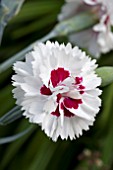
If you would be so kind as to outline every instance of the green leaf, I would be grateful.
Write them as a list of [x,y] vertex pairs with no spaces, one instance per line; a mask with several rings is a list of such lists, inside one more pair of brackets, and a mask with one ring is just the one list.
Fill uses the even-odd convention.
[[18,13],[24,1],[25,0],[4,0],[0,1],[0,43],[2,38],[3,32],[3,31],[5,27],[11,18]]
[[46,25],[49,25],[53,22],[55,21],[56,14],[52,13],[51,15],[44,15],[44,17],[40,17],[40,20],[39,18],[37,23],[37,20],[32,22],[31,24],[27,25],[24,26],[19,28],[20,29],[15,30],[13,34],[12,33],[13,37],[19,38],[29,34],[32,32],[36,32],[34,31],[38,32],[41,28],[46,27],[48,26]]
[[[38,126],[33,126],[33,128],[28,132],[30,133],[28,133],[21,138],[17,140],[14,142],[8,144],[6,149],[5,152],[4,156],[2,158],[0,167],[1,166],[2,168],[0,169],[4,170],[5,168],[8,169],[5,167],[9,166],[10,163],[13,162],[14,159],[18,153],[21,149],[24,144],[30,140],[27,139],[31,138],[31,136],[34,131],[37,127]],[[20,125],[15,127],[16,133],[23,130],[24,128],[25,130],[28,126],[28,121],[22,120],[22,122],[18,124]],[[16,169],[18,169],[17,167]]]
[[48,140],[43,140],[42,138],[41,142],[42,141],[40,145],[40,149],[39,147],[37,153],[34,158],[34,159],[31,163],[28,169],[29,170],[34,170],[38,169],[39,166],[40,168],[40,170],[46,170],[47,166],[49,162],[53,156],[56,149],[58,145],[52,142],[47,139]]
[[20,138],[29,132],[32,128],[32,126],[30,126],[30,127],[23,131],[15,135],[7,137],[1,138],[0,139],[0,144],[4,144],[15,141],[16,140]]
[[[108,126],[106,126],[108,130],[106,134],[105,130],[104,133],[102,140],[101,138],[101,144],[102,146],[101,145],[102,155],[102,159],[105,165],[108,165],[110,167],[112,165],[113,161],[112,157],[113,159],[113,123],[112,119],[113,121],[113,116],[112,112],[113,108],[113,103],[111,106],[111,111],[109,112],[110,118],[108,124],[109,122]],[[112,104],[113,102],[113,97],[112,99]]]
[[13,122],[14,121],[20,118],[21,116],[22,118],[22,111],[21,111],[19,106],[17,106],[12,109],[7,113],[0,118],[0,125],[3,125],[1,126],[6,125]]
[[109,84],[111,85],[105,87],[103,90],[102,97],[101,96],[102,100],[102,104],[101,113],[100,113],[98,118],[95,124],[96,124],[95,129],[96,127],[96,132],[100,138],[101,134],[103,136],[105,136],[105,134],[108,134],[109,130],[110,123],[112,110],[113,110],[113,84]]
[[42,16],[46,15],[51,16],[50,14],[54,14],[56,13],[58,14],[60,8],[62,3],[62,1],[54,1],[48,0],[46,1],[27,1],[27,3],[25,3],[23,8],[22,8],[20,13],[14,18],[12,19],[10,23],[12,24],[24,22],[31,20],[32,22],[35,18],[37,22],[39,18],[40,20]]
[[113,81],[113,67],[107,66],[103,67],[101,67],[96,69],[96,74],[97,72],[98,76],[102,78],[102,82],[101,87],[107,86],[108,85],[112,83]]
[[63,21],[56,25],[56,27],[54,29],[55,34],[57,34],[58,36],[62,36],[75,32],[73,33],[78,32],[93,26],[93,25],[97,23],[98,19],[97,18],[93,13],[89,12],[83,12],[85,13],[81,13],[77,15],[76,15],[73,17],[64,21]]
[[[11,85],[8,85],[8,78],[6,81],[3,81],[2,77],[1,79],[2,75],[0,75],[0,87],[4,87],[0,89],[0,118],[2,116],[14,107],[15,101],[13,97],[12,99],[12,93],[11,92],[13,88]],[[7,83],[5,87],[5,82]]]

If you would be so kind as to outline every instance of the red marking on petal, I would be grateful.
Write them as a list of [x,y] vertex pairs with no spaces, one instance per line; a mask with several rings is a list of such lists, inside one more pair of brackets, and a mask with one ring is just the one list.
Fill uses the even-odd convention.
[[60,106],[63,111],[64,109],[64,116],[66,117],[70,117],[75,116],[75,115],[65,108],[64,104],[62,102]]
[[81,77],[77,77],[75,78],[76,84],[80,84],[83,80],[83,78]]
[[80,91],[80,94],[84,94],[84,91]]
[[76,116],[64,107],[64,116],[67,117],[71,117]]
[[58,104],[62,96],[60,93],[57,95],[57,102]]
[[80,99],[76,99],[66,98],[65,97],[64,102],[65,107],[69,108],[72,109],[70,108],[78,109],[80,103],[81,104],[82,104],[82,100]]
[[[64,116],[66,117],[70,117],[75,116],[75,115],[65,108],[63,103],[61,103],[60,106],[61,109],[64,110]],[[50,113],[54,116],[55,116],[59,117],[60,115],[59,109],[59,105],[58,105],[55,111],[55,112]]]
[[109,15],[107,16],[106,17],[106,18],[104,22],[105,26],[106,25],[109,23],[110,19]]
[[76,99],[76,100],[78,104],[82,104],[83,103],[81,99]]
[[58,117],[60,116],[59,110],[59,106],[58,105],[56,109],[54,113],[53,111],[51,114]]
[[53,87],[56,87],[57,86],[59,82],[61,82],[67,78],[68,78],[70,74],[69,71],[65,70],[63,69],[65,68],[59,68],[56,70],[52,70],[51,73],[51,80]]
[[44,85],[40,88],[40,93],[43,95],[51,95],[52,94],[51,90]]
[[60,107],[63,111],[64,110],[64,106],[62,102],[60,105]]
[[81,90],[85,89],[85,86],[81,85],[79,85],[79,89]]

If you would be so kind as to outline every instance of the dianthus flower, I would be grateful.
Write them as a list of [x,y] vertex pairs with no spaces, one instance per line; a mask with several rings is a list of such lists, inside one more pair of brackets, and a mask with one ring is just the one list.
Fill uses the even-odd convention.
[[113,34],[111,30],[111,26],[113,25],[113,11],[112,13],[113,6],[113,2],[110,2],[113,0],[106,1],[108,0],[76,0],[66,0],[66,3],[62,8],[61,12],[58,17],[59,21],[60,21],[71,18],[71,17],[76,15],[82,12],[93,11],[91,12],[95,14],[94,15],[98,16],[99,23],[93,26],[93,27],[77,33],[73,33],[70,35],[69,36],[70,41],[73,43],[78,45],[83,48],[87,48],[90,54],[94,56],[95,58],[99,58],[101,54],[102,53],[106,53],[113,49]]
[[71,44],[69,42],[66,46],[62,43],[60,46],[58,42],[52,43],[49,41],[45,44],[39,43],[35,46],[33,51],[29,52],[26,56],[25,62],[17,61],[14,65],[14,69],[16,74],[12,76],[13,84],[16,88],[13,90],[14,96],[17,100],[16,103],[21,106],[23,111],[24,111],[23,115],[27,118],[29,118],[29,121],[33,123],[39,124],[48,136],[55,142],[59,136],[63,139],[68,139],[68,136],[71,140],[82,135],[82,130],[88,130],[90,125],[94,125],[93,124],[96,115],[99,111],[99,108],[101,104],[100,98],[98,96],[102,93],[97,87],[101,84],[101,78],[95,74],[95,68],[98,66],[95,64],[96,60],[92,60],[83,52],[77,47],[72,48]]
[[97,42],[98,43],[100,47],[100,51],[103,53],[106,53],[110,51],[111,50],[113,50],[113,34],[111,30],[111,26],[113,26],[113,1],[111,0],[84,0],[85,3],[90,5],[94,7],[99,6],[100,6],[100,23],[94,26],[93,29],[94,31],[98,33]]

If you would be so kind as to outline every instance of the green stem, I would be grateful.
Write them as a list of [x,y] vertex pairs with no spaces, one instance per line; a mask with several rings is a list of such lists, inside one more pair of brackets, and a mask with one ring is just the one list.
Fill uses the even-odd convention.
[[16,120],[20,118],[21,116],[22,118],[22,112],[19,106],[17,106],[12,109],[7,113],[0,118],[0,126],[4,126],[11,123]]

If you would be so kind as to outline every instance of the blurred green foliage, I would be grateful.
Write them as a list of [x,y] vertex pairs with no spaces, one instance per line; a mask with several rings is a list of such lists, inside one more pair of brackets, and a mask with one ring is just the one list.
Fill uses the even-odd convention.
[[1,0],[0,3],[0,44],[1,42],[4,29],[12,17],[16,15],[17,13],[18,15],[19,9],[20,11],[22,5],[24,1],[25,0],[14,0],[16,1],[12,0],[8,1],[10,0]]
[[[113,104],[113,84],[110,85],[103,88],[102,101],[102,105],[100,113],[97,116],[94,126],[90,128],[89,132],[84,132],[84,135],[78,139],[73,141],[63,141],[59,140],[55,143],[50,140],[40,129],[40,127],[36,126],[28,133],[24,136],[16,141],[8,144],[0,145],[0,170],[66,170],[113,170]],[[53,27],[57,22],[57,16],[63,3],[63,0],[26,0],[22,8],[20,13],[12,19],[5,30],[1,47],[0,48],[0,62],[4,61],[17,52],[25,47],[29,44],[47,34]],[[11,81],[12,69],[8,69],[7,71],[0,75],[0,116],[1,116],[14,107],[15,100],[13,99]],[[20,118],[11,124],[6,126],[0,126],[0,138],[3,137],[13,135],[20,132],[28,127],[29,125],[28,121],[23,118]],[[113,66],[113,52],[111,52],[102,56],[98,62],[100,66],[108,65]],[[67,38],[63,37],[57,39],[62,42],[63,40],[67,43]]]

